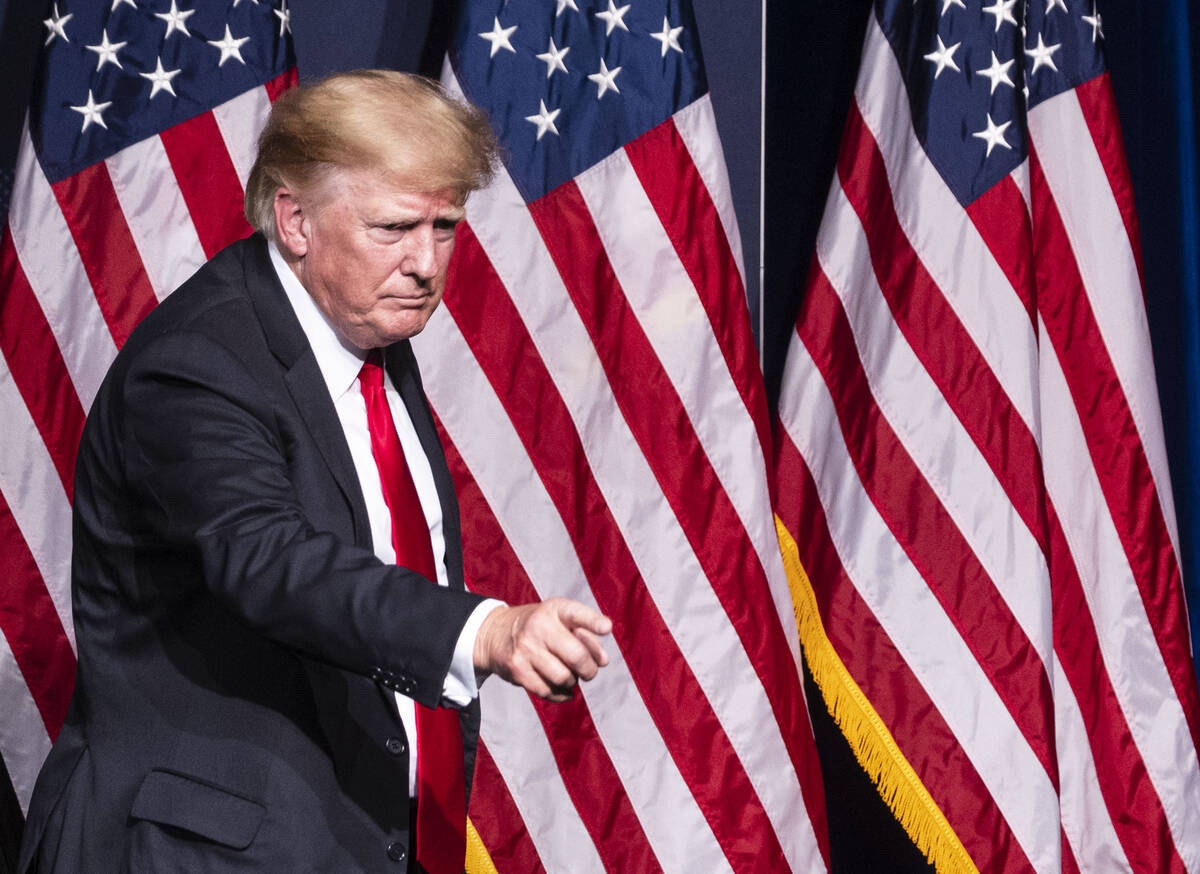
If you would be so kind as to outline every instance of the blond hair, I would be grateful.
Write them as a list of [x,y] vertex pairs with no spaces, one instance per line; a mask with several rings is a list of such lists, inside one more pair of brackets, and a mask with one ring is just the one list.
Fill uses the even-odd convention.
[[460,205],[471,191],[486,186],[491,178],[497,143],[483,111],[453,99],[439,84],[423,77],[389,70],[360,70],[333,75],[284,93],[274,105],[259,139],[258,154],[245,190],[245,214],[251,226],[274,239],[277,234],[273,204],[277,190],[283,186],[302,196],[313,191],[336,168],[365,169],[380,173],[396,184],[421,194],[453,190]]

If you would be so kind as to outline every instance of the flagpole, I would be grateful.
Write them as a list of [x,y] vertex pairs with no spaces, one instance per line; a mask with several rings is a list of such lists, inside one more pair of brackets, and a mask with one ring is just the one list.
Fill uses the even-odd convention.
[[759,179],[758,278],[758,322],[756,334],[760,367],[765,374],[765,234],[765,174],[766,152],[766,78],[767,0],[762,0],[760,14],[760,152]]
[[[1185,317],[1184,351],[1185,357],[1184,380],[1189,398],[1196,399],[1200,372],[1200,337],[1196,336],[1200,320],[1200,301],[1196,298],[1200,280],[1200,193],[1196,174],[1197,146],[1194,114],[1195,110],[1190,45],[1191,28],[1187,3],[1173,0],[1169,17],[1179,25],[1171,29],[1176,40],[1172,57],[1178,125],[1177,141],[1180,196],[1179,245],[1181,304]],[[1189,610],[1193,661],[1200,679],[1200,574],[1197,570],[1197,535],[1200,524],[1200,406],[1193,400],[1186,405],[1186,447],[1183,453],[1184,486],[1179,497],[1182,556],[1185,589]]]

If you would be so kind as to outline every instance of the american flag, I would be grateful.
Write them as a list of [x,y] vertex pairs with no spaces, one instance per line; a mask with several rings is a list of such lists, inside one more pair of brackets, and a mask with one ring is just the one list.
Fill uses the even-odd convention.
[[561,594],[595,605],[613,618],[612,663],[568,705],[545,705],[495,680],[482,687],[482,740],[472,800],[472,871],[649,872],[822,872],[827,866],[823,795],[801,683],[797,631],[774,526],[768,486],[769,430],[764,391],[747,314],[739,239],[690,6],[686,1],[484,0],[463,4],[443,79],[489,112],[505,161],[493,186],[468,200],[442,308],[414,341],[428,394],[441,426],[462,509],[468,585],[516,603]]
[[42,56],[22,140],[8,220],[0,240],[0,420],[0,552],[4,571],[0,595],[0,748],[23,811],[38,771],[63,720],[72,690],[75,662],[70,596],[71,506],[74,457],[86,412],[112,359],[138,320],[216,251],[251,231],[242,216],[242,188],[255,158],[257,136],[275,96],[295,81],[288,5],[246,0],[212,3],[163,0],[58,0],[47,5]]
[[778,510],[800,600],[805,651],[836,717],[898,817],[940,870],[1200,872],[1200,719],[1179,567],[1179,546],[1150,351],[1133,202],[1102,46],[1104,22],[1091,0],[877,0],[867,33],[860,72],[783,379],[777,446]]

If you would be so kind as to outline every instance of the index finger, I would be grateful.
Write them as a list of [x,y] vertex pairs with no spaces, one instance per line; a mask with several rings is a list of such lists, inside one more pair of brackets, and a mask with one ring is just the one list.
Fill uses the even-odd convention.
[[612,629],[612,623],[611,619],[592,608],[580,602],[565,599],[559,606],[559,619],[565,626],[573,631],[579,628],[587,629],[597,635],[608,635]]

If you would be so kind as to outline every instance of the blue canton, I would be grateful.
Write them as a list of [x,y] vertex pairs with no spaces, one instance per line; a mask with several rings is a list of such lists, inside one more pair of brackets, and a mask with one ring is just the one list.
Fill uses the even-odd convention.
[[967,206],[1027,158],[1026,109],[1104,73],[1101,20],[1092,0],[877,0],[875,12],[900,64],[911,106],[913,127],[933,163],[963,206]]
[[691,4],[682,0],[628,0],[618,3],[607,0],[486,0],[463,3],[450,53],[452,65],[466,97],[487,111],[501,144],[506,168],[527,201],[534,201],[659,124],[708,91]]
[[31,134],[41,166],[53,184],[142,140],[196,116],[248,90],[271,80],[294,65],[286,0],[276,7],[259,0],[224,0],[220,2],[158,0],[56,0],[43,27],[45,42],[30,111]]

